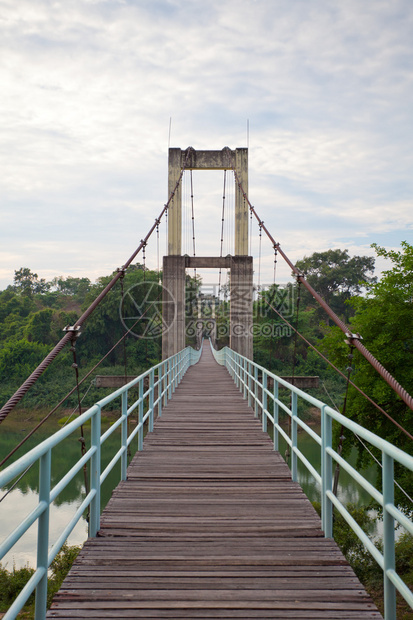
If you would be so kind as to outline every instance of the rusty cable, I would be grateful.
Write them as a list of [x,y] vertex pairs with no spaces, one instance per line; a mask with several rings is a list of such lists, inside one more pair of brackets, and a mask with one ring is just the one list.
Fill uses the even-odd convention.
[[[223,187],[222,209],[221,224],[220,252],[220,257],[224,256],[223,255],[224,228],[225,216],[225,211],[226,189],[226,170],[224,170]],[[222,269],[220,266],[219,271],[219,275],[218,296],[218,300],[220,296],[221,286],[221,281]]]
[[[4,457],[0,463],[1,468],[29,438],[44,424],[77,389],[77,385],[75,385],[64,397],[17,445]],[[152,302],[144,312],[112,347],[87,373],[83,378],[79,380],[79,386],[85,381],[116,348],[131,332],[140,320],[141,321],[147,313],[160,299],[160,294],[158,298]]]
[[[349,383],[364,397],[385,416],[408,437],[413,441],[413,436],[403,427],[388,413],[353,382],[350,379]],[[303,339],[305,343],[309,346],[337,372],[345,379],[347,379],[346,375],[339,369],[322,353],[299,332],[297,332],[299,337]],[[264,296],[265,303],[295,332],[295,329],[287,319],[272,306]]]
[[[281,255],[293,272],[301,281],[309,292],[346,336],[349,342],[355,347],[405,403],[409,408],[413,410],[413,398],[399,383],[391,374],[374,356],[361,342],[361,336],[353,333],[328,305],[322,297],[317,293],[291,261],[282,249],[279,243],[275,241],[268,229],[258,215],[254,207],[249,200],[243,188],[236,171],[234,162],[232,160],[232,168],[238,187],[249,206],[250,210],[254,215],[274,247]],[[227,153],[229,158],[231,158],[231,152],[228,148]]]
[[[77,403],[78,414],[79,418],[82,414],[80,390],[79,375],[79,368],[77,360],[76,344],[80,331],[75,329],[71,329],[71,347],[70,349],[73,355],[73,362],[72,367],[74,368],[75,372],[76,389],[78,404]],[[81,452],[81,457],[84,457],[87,451],[86,448],[86,443],[84,435],[84,428],[82,423],[80,426],[80,435],[79,439]],[[84,482],[86,497],[89,493],[88,475],[87,468],[87,463],[84,463],[83,468]],[[90,514],[90,504],[87,509],[87,514],[86,521],[89,522]]]
[[[348,355],[349,362],[347,368],[347,377],[346,388],[342,410],[341,412],[343,416],[346,416],[347,403],[348,399],[348,395],[350,383],[350,377],[353,370],[351,363],[353,359],[353,352],[354,346],[350,344],[350,352]],[[338,486],[340,471],[340,465],[337,461],[335,469],[333,487],[333,494],[337,497]],[[344,436],[344,425],[342,422],[341,426],[338,445],[337,450],[338,455],[341,456],[345,437]]]
[[[147,242],[156,228],[163,215],[166,213],[182,179],[183,174],[191,152],[194,150],[191,146],[186,149],[186,154],[179,178],[172,192],[155,222],[137,248],[104,289],[74,324],[72,328],[80,328],[116,283],[120,277],[121,272],[126,270]],[[27,392],[36,382],[42,374],[71,340],[71,334],[67,332],[38,366],[0,410],[0,423],[5,419]]]
[[273,276],[273,285],[275,285],[276,281],[276,276],[277,258],[277,249],[278,248],[274,247],[274,259]]
[[[124,317],[124,304],[125,300],[124,285],[124,280],[125,272],[122,272],[120,277],[121,293],[121,316]],[[126,340],[126,333],[123,339],[123,353],[124,371],[125,385],[127,381],[127,361]],[[124,332],[126,331],[126,327],[124,324]]]

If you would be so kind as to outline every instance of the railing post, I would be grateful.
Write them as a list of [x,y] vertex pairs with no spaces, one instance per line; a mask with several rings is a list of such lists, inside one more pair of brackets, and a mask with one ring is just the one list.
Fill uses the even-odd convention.
[[266,393],[267,385],[267,373],[263,370],[262,377],[262,428],[263,432],[267,433],[267,413],[266,415],[267,407],[267,391]]
[[143,397],[144,391],[144,378],[141,378],[139,382],[139,397],[138,418],[138,422],[140,426],[140,429],[138,433],[138,451],[141,451],[143,448],[143,440],[144,436],[143,421],[144,401]]
[[157,389],[158,409],[158,417],[162,417],[162,375],[163,377],[162,370],[162,366],[161,364],[158,368],[158,378],[157,382],[158,386]]
[[98,410],[93,416],[91,420],[91,446],[96,449],[93,455],[92,454],[90,465],[91,469],[90,474],[90,486],[92,491],[96,491],[91,503],[89,529],[89,537],[96,537],[100,527],[100,486],[101,464],[101,445],[100,441],[101,433],[101,407],[98,405]]
[[388,511],[387,506],[394,506],[394,459],[383,451],[382,456],[382,461],[383,467],[382,471],[383,481],[383,534],[384,580],[384,616],[385,620],[391,620],[396,619],[396,590],[394,585],[389,578],[387,571],[395,571],[395,542],[394,519]]
[[239,390],[242,394],[243,391],[242,378],[242,358],[240,354],[238,354],[237,357],[237,364],[238,382]]
[[162,365],[162,369],[163,369],[162,373],[163,387],[162,385],[163,399],[163,404],[164,408],[167,404],[168,398],[168,377],[167,362],[165,361]]
[[177,365],[176,382],[176,386],[174,387],[178,387],[180,380],[181,371],[182,361],[181,363],[182,357],[182,351],[178,353],[177,360]]
[[173,358],[172,378],[172,392],[174,393],[176,388],[177,382],[177,369],[178,365],[177,358],[178,360],[178,355],[176,354]]
[[242,358],[243,379],[243,398],[246,399],[247,395],[247,360],[244,358]]
[[251,394],[252,380],[251,371],[252,373],[252,368],[251,361],[248,361],[248,406],[251,406],[252,398]]
[[273,388],[274,400],[273,414],[274,420],[273,436],[274,444],[274,450],[277,451],[279,450],[279,434],[277,426],[279,422],[279,407],[278,403],[279,393],[279,386],[278,381],[274,380],[274,384]]
[[121,457],[121,480],[126,480],[127,476],[127,444],[128,432],[127,423],[128,419],[127,412],[127,408],[128,394],[126,390],[121,395],[122,418],[121,429],[121,438],[123,451]]
[[148,430],[149,432],[153,432],[154,424],[154,371],[152,368],[149,374],[149,409],[150,411],[148,423],[149,425]]
[[168,363],[168,370],[167,374],[168,378],[168,386],[167,390],[168,396],[168,400],[170,400],[172,396],[172,389],[173,369],[173,360],[170,360],[166,363]]
[[239,372],[238,363],[239,365],[238,355],[239,354],[235,353],[234,358],[234,367],[235,379],[235,383],[237,388],[240,389]]
[[255,364],[254,369],[254,415],[257,419],[258,415],[258,368]]
[[326,411],[326,406],[321,407],[321,466],[322,488],[321,499],[322,509],[322,528],[326,538],[333,538],[333,506],[331,501],[327,496],[327,491],[331,491],[333,482],[332,467],[332,457],[327,453],[327,449],[331,449],[332,445],[332,420]]
[[40,457],[39,484],[39,503],[43,502],[47,502],[47,507],[38,520],[37,560],[37,569],[43,569],[44,573],[36,589],[35,610],[35,620],[44,620],[46,615],[47,597],[48,548],[49,542],[50,487],[51,473],[51,448],[45,454]]
[[291,393],[292,399],[292,405],[291,412],[292,410],[291,429],[291,440],[292,444],[291,455],[291,464],[292,480],[297,482],[298,478],[297,460],[298,460],[297,454],[296,452],[298,436],[297,433],[297,394],[294,392]]

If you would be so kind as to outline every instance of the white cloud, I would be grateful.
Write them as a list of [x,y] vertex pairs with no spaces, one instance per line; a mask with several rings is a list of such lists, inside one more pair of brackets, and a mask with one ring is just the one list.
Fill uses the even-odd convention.
[[[41,274],[50,272],[50,239],[59,245],[58,273],[103,274],[125,261],[121,252],[130,254],[166,202],[168,127],[172,116],[171,146],[210,148],[246,146],[246,121],[250,118],[250,198],[281,242],[293,248],[297,259],[314,247],[314,251],[344,238],[372,242],[375,235],[400,234],[400,240],[411,236],[412,154],[413,46],[412,42],[413,6],[406,0],[365,2],[290,2],[286,0],[171,1],[132,2],[76,0],[70,3],[22,0],[18,3],[3,0],[0,27],[0,113],[3,121],[0,134],[2,253],[0,289],[12,280],[16,255]],[[200,247],[215,249],[219,243],[219,223],[203,223]],[[214,209],[219,218],[221,188],[217,187]],[[302,237],[315,240],[304,245],[295,232],[302,225]]]

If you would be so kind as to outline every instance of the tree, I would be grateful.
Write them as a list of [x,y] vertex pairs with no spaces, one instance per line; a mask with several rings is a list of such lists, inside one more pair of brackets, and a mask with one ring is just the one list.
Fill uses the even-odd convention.
[[[361,334],[365,345],[371,352],[408,392],[413,393],[412,355],[413,351],[413,246],[403,241],[401,251],[388,251],[381,247],[373,245],[378,255],[388,259],[393,263],[392,268],[384,272],[379,283],[366,283],[367,293],[366,297],[354,297],[350,303],[355,312],[351,320],[351,330]],[[355,371],[352,378],[354,382],[401,425],[413,435],[413,414],[410,409],[364,358],[356,352],[353,362]],[[413,455],[413,442],[361,395],[350,387],[347,409],[347,413],[350,418]],[[324,347],[332,361],[344,367],[348,364],[348,346],[343,343],[343,333],[337,328],[333,328],[324,341]],[[410,472],[406,473],[396,466],[396,477],[409,493],[413,494],[413,484]],[[398,500],[403,503],[404,495],[398,494]],[[367,454],[363,452],[363,460],[368,460]]]
[[[350,258],[347,249],[331,249],[324,252],[316,252],[309,257],[305,257],[301,260],[297,261],[296,266],[303,274],[308,282],[324,299],[336,313],[347,321],[351,312],[350,307],[347,303],[352,296],[359,294],[366,283],[376,283],[376,278],[370,274],[374,273],[375,258],[366,256],[355,256]],[[317,315],[325,317],[324,312],[308,292],[304,289],[301,294],[303,303],[312,307],[317,307]]]
[[36,342],[44,344],[52,344],[53,342],[51,331],[51,327],[53,312],[51,309],[47,308],[31,314],[24,331],[24,334],[28,342]]
[[20,270],[15,271],[14,281],[15,289],[22,294],[31,297],[33,294],[46,292],[50,288],[50,284],[45,281],[45,279],[38,279],[38,275],[26,267],[18,269]]
[[64,295],[75,297],[82,304],[84,300],[91,287],[91,283],[88,277],[78,278],[70,276],[66,278],[61,276],[59,277],[55,277],[52,281],[52,285],[57,288],[55,289]]
[[[156,328],[157,316],[161,324],[162,287],[158,284],[159,275],[156,271],[145,270],[138,268],[128,270],[123,281],[124,299],[122,304],[121,289],[120,284],[113,288],[98,306],[85,324],[78,347],[81,355],[88,359],[94,359],[106,354],[109,349],[122,337],[127,329],[133,328],[126,344],[130,359],[141,365],[146,367],[158,362],[161,355],[161,329],[158,334]],[[107,276],[98,279],[97,284],[91,287],[84,304],[85,309],[105,287],[113,276]],[[123,348],[118,346],[107,359],[112,364],[123,364]]]

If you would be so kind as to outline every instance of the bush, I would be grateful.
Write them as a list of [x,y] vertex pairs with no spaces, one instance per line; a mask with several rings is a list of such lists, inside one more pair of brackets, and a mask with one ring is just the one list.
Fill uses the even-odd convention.
[[[5,612],[17,597],[23,588],[29,580],[35,571],[31,568],[25,567],[18,569],[14,567],[12,572],[10,572],[0,564],[0,611]],[[34,594],[32,594],[28,600],[27,605],[33,604],[34,599]]]
[[[12,572],[10,572],[0,564],[0,612],[5,612],[9,608],[35,571],[33,568],[25,567],[18,569],[14,567]],[[51,575],[48,581],[48,594],[47,605],[50,606],[54,594],[58,591],[80,550],[80,547],[73,546],[69,546],[65,544],[52,563],[50,567]],[[35,592],[29,598],[24,608],[26,613],[24,617],[29,618],[33,617]]]
[[49,607],[54,596],[60,588],[74,561],[80,551],[80,547],[74,546],[69,547],[66,543],[50,565],[51,572],[51,576],[48,581],[48,595],[47,606]]

